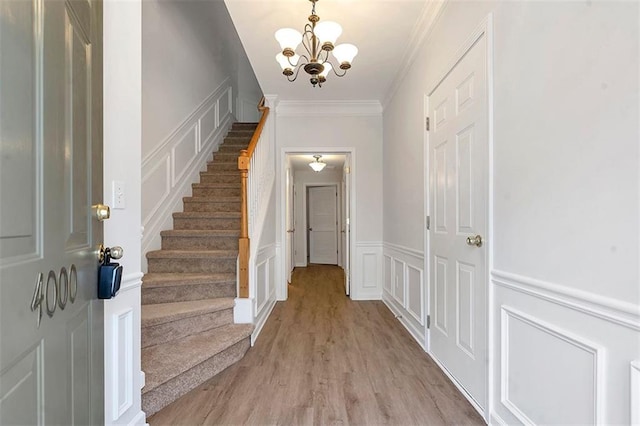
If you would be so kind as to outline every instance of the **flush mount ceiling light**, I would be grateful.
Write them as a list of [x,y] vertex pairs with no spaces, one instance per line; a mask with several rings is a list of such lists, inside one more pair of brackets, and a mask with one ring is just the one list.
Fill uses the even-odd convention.
[[319,172],[324,169],[325,165],[327,164],[321,161],[322,155],[314,155],[315,161],[309,163],[309,165],[315,172]]
[[[334,46],[337,39],[342,33],[341,25],[330,21],[320,22],[320,17],[315,13],[316,0],[310,0],[313,4],[312,11],[308,19],[310,23],[306,24],[302,34],[293,28],[282,28],[274,34],[282,50],[275,58],[282,68],[284,74],[290,82],[295,81],[301,68],[310,76],[311,85],[321,87],[332,69],[336,76],[343,77],[351,67],[351,63],[358,52],[357,46],[350,44],[342,44]],[[330,54],[338,62],[339,73],[336,67],[329,62]],[[298,55],[295,50],[301,43],[305,51],[302,55]]]

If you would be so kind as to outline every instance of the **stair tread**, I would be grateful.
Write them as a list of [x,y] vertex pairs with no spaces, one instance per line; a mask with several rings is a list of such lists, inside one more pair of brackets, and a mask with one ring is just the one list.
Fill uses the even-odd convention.
[[155,250],[147,253],[147,259],[162,258],[173,258],[177,259],[192,258],[210,258],[214,257],[223,258],[230,258],[237,257],[239,251],[235,250]]
[[214,356],[251,335],[254,328],[252,324],[231,324],[202,332],[169,342],[142,349],[142,366],[146,376],[146,383],[143,389],[143,394],[152,390],[162,384]]
[[233,211],[231,212],[222,212],[179,212],[173,213],[173,218],[192,218],[196,219],[219,218],[240,218],[242,213]]
[[201,237],[203,238],[219,236],[224,237],[230,237],[239,236],[240,230],[205,230],[169,230],[161,231],[160,236],[189,237]]
[[238,182],[228,183],[193,183],[192,186],[194,188],[229,188],[234,189],[238,188],[242,185],[239,179]]
[[197,273],[148,273],[143,276],[143,287],[149,288],[173,286],[177,284],[197,284],[222,283],[231,281],[235,282],[236,278],[235,273],[213,273],[209,274]]
[[200,175],[213,176],[223,175],[232,176],[240,176],[240,171],[238,170],[218,170],[220,171],[216,171],[210,172],[212,171],[206,171],[200,172]]
[[201,202],[236,202],[240,201],[240,196],[225,196],[223,197],[219,196],[201,197],[196,197],[190,196],[192,197],[184,197],[182,201]]
[[164,324],[182,319],[233,308],[234,306],[234,298],[216,298],[212,299],[205,299],[189,301],[142,305],[141,318],[141,324],[142,328]]

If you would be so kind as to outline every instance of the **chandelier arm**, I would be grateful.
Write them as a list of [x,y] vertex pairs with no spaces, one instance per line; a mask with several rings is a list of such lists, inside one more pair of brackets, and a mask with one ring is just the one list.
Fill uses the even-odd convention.
[[295,73],[292,79],[290,76],[287,76],[287,80],[290,82],[294,82],[297,78],[301,68],[303,67],[297,66],[299,67],[295,67]]
[[336,76],[341,77],[345,76],[347,72],[347,70],[343,70],[342,74],[340,74],[336,71],[336,67],[333,66],[333,63],[332,65],[332,70]]
[[[304,65],[310,62],[310,59],[305,55],[299,55],[300,58],[299,59],[297,65],[294,65],[294,67],[297,66]],[[304,61],[301,60],[304,59]]]

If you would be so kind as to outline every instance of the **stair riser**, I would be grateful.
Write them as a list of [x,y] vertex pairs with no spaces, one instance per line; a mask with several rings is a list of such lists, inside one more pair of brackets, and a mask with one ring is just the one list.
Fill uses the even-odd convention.
[[213,236],[209,237],[195,236],[162,236],[162,249],[169,250],[238,250],[238,236]]
[[233,161],[235,162],[222,163],[218,162],[208,163],[207,166],[207,172],[212,173],[216,172],[217,171],[231,171],[238,170],[237,160]]
[[196,202],[184,201],[184,211],[187,212],[236,212],[240,211],[240,202]]
[[143,288],[142,295],[142,305],[165,303],[199,300],[223,297],[236,297],[236,282],[224,282],[222,283],[190,284],[186,285],[167,286],[151,288]]
[[223,142],[224,143],[220,145],[227,144],[243,144],[247,147],[251,141],[251,135],[237,135],[231,134],[233,135],[228,135],[224,138]]
[[211,358],[148,392],[142,394],[142,410],[146,413],[147,418],[189,391],[193,389],[240,360],[250,347],[250,338],[245,338]]
[[240,218],[219,219],[217,218],[174,218],[174,225],[173,229],[178,230],[240,230]]
[[241,191],[239,184],[237,188],[225,188],[197,187],[193,187],[192,192],[193,197],[231,197],[240,196]]
[[213,257],[209,258],[154,258],[148,259],[148,269],[150,273],[215,273],[220,272],[227,273],[236,271],[236,259],[232,258],[218,258]]
[[214,328],[233,323],[233,309],[226,309],[220,311],[207,313],[162,324],[142,328],[142,348],[170,342],[183,337],[201,332]]
[[217,173],[209,174],[204,173],[200,175],[200,183],[227,183],[234,184],[240,182],[240,173],[234,174],[215,174]]
[[239,156],[241,150],[246,149],[248,145],[242,144],[231,144],[227,145],[225,144],[221,146],[220,145],[218,152],[219,153],[234,153]]
[[255,129],[233,129],[228,132],[227,137],[246,137],[250,139],[253,135],[255,133]]
[[227,163],[234,162],[238,163],[237,162],[238,157],[239,153],[233,152],[217,152],[213,154],[213,160],[214,164],[217,162]]
[[231,130],[233,131],[238,130],[244,130],[248,129],[251,130],[255,130],[258,124],[254,123],[247,123],[235,122],[237,123],[233,123]]

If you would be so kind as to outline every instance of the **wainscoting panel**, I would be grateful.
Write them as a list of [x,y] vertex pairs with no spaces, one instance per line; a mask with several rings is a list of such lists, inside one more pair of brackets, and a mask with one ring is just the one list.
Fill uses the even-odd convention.
[[631,411],[630,416],[631,420],[630,424],[635,425],[640,425],[640,360],[634,360],[630,365],[630,381],[631,385],[630,396],[630,409]]
[[133,368],[134,350],[133,346],[134,326],[134,313],[133,309],[129,309],[112,317],[113,327],[112,341],[109,347],[113,348],[114,357],[117,362],[118,368],[116,369],[117,373],[114,378],[113,399],[116,403],[113,406],[113,418],[116,419],[121,417],[133,404],[133,390],[131,386],[134,373]]
[[252,344],[256,340],[273,308],[276,302],[275,284],[276,282],[276,255],[279,255],[279,246],[275,244],[270,244],[259,249],[257,253],[256,259],[255,278],[251,284],[255,285],[255,288],[251,290],[251,294],[255,294],[254,307],[255,316],[253,322],[256,326],[254,333],[252,335]]
[[380,300],[382,292],[382,271],[383,265],[382,246],[382,242],[365,242],[361,241],[355,243],[355,257],[352,269],[352,277],[351,296],[353,300]]
[[596,304],[589,295],[581,295],[559,284],[544,282],[500,271],[492,271],[491,280],[493,299],[491,305],[493,321],[493,401],[490,417],[509,424],[632,424],[633,404],[633,367],[630,374],[630,363],[639,358],[640,318],[627,309],[619,310],[620,304],[603,302]]
[[404,296],[405,294],[405,268],[406,264],[403,262],[398,260],[394,260],[394,270],[393,268],[394,276],[393,288],[394,292],[394,297],[399,304],[406,307],[406,304]]
[[[141,328],[140,313],[142,274],[138,273],[123,276],[121,289],[116,298],[105,301],[104,318],[105,332],[104,336],[105,342],[104,366],[105,370],[105,406],[112,408],[105,411],[105,424],[144,424],[144,413],[140,412],[141,402],[141,389],[144,385],[144,375],[141,370],[140,352]],[[142,416],[143,423],[133,423]]]
[[424,252],[385,242],[383,255],[384,259],[384,279],[382,299],[419,344],[426,350],[426,314],[425,310],[426,302],[426,284],[424,280]]
[[[206,162],[211,160],[211,155],[222,142],[225,135],[232,122],[231,107],[232,89],[228,78],[212,93],[187,117],[176,128],[164,141],[158,143],[156,148],[142,160],[142,206],[143,226],[142,253],[161,248],[160,231],[172,228],[172,212],[182,211],[182,198],[191,195],[191,184],[199,181],[198,173],[206,167]],[[146,259],[143,255],[143,270],[146,270]]]

